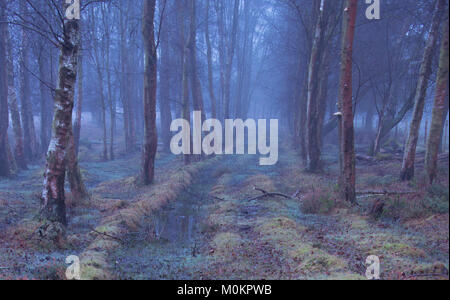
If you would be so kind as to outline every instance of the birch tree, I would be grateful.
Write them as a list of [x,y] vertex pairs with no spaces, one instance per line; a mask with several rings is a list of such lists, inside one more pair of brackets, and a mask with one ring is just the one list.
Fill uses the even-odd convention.
[[[51,223],[58,223],[63,225],[67,225],[64,187],[66,168],[65,162],[72,121],[72,114],[74,103],[74,94],[78,68],[77,70],[80,41],[80,31],[79,20],[64,18],[62,38],[59,45],[60,49],[57,87],[55,93],[54,116],[53,123],[52,136],[47,154],[44,176],[43,189],[41,197],[41,207],[40,211],[41,219],[45,220]],[[62,6],[64,12],[70,6],[64,2]]]

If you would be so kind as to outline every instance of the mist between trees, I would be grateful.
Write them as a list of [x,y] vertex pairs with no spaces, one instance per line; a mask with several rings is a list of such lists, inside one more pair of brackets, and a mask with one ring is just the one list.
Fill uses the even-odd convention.
[[[141,171],[137,181],[147,186],[154,182],[156,152],[170,152],[173,135],[171,124],[174,119],[184,119],[189,125],[193,111],[199,112],[202,123],[209,118],[221,122],[227,119],[279,119],[280,143],[288,141],[298,152],[298,164],[304,164],[309,173],[323,172],[322,151],[331,144],[339,148],[340,176],[337,180],[344,198],[352,204],[356,201],[355,180],[355,157],[361,156],[369,160],[384,152],[384,145],[392,143],[404,154],[403,165],[396,175],[405,180],[413,180],[417,148],[425,151],[425,163],[429,183],[435,180],[439,154],[448,150],[448,0],[380,0],[380,18],[367,19],[367,1],[345,0],[142,0],[80,1],[80,19],[66,17],[65,13],[70,6],[66,1],[34,0],[1,1],[0,9],[0,177],[12,177],[33,165],[46,165],[41,196],[41,218],[66,225],[65,188],[67,178],[74,198],[85,198],[88,194],[78,162],[80,144],[99,144],[101,161],[109,161],[138,152],[142,153]],[[192,145],[185,145],[184,163],[189,164],[206,159],[201,154],[191,155]]]

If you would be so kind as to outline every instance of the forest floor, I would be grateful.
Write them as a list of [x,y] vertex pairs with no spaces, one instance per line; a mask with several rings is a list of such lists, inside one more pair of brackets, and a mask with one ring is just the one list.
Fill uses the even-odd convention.
[[[410,183],[402,183],[396,178],[402,160],[395,156],[382,155],[376,162],[358,162],[357,190],[364,192],[396,192],[389,195],[360,194],[358,198],[359,206],[352,207],[338,199],[336,150],[328,147],[324,156],[324,174],[312,174],[305,171],[296,152],[284,147],[280,152],[279,164],[272,166],[259,166],[257,156],[227,156],[215,158],[201,168],[187,188],[175,195],[171,202],[155,205],[151,214],[147,214],[119,237],[108,236],[121,242],[116,247],[108,247],[106,264],[109,278],[118,279],[365,279],[367,256],[376,255],[380,258],[382,279],[448,279],[449,249],[449,231],[448,158],[441,166],[437,183],[427,188],[420,172],[422,167],[418,157],[418,179]],[[138,172],[139,156],[123,157],[111,162],[100,162],[95,159],[84,159],[81,164],[86,183],[91,193],[92,204],[73,205],[68,198],[69,212],[68,239],[61,245],[38,243],[30,237],[34,234],[33,219],[39,206],[38,194],[41,188],[42,168],[35,165],[12,180],[0,180],[0,279],[65,279],[65,258],[69,255],[81,255],[90,249],[97,233],[91,231],[115,213],[136,205],[139,199],[151,199],[155,194],[156,187],[173,179],[182,166],[180,157],[159,154],[157,161],[157,179],[154,187],[144,188],[135,186],[133,178]],[[374,203],[383,203],[381,209],[372,214]],[[284,195],[264,195],[260,190]]]

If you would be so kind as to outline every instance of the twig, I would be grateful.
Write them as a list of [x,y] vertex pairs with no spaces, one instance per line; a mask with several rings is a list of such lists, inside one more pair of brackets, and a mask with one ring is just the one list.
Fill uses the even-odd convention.
[[270,193],[262,189],[255,187],[254,186],[254,190],[260,191],[264,194],[250,199],[247,201],[250,201],[262,199],[266,197],[282,197],[288,199],[292,199],[292,197],[286,195],[281,193],[276,192]]
[[298,190],[290,197],[294,199],[296,198],[300,195],[301,191],[302,190]]
[[400,195],[411,194],[415,194],[418,192],[412,191],[404,191],[406,192],[398,191],[357,191],[356,194],[359,195]]
[[92,229],[92,231],[98,234],[103,235],[107,237],[111,238],[120,242],[123,244],[125,244],[125,242],[121,239],[117,237],[115,237],[111,235],[104,233],[98,231],[94,229]]
[[213,198],[217,200],[224,201],[225,201],[225,199],[215,196],[210,196]]

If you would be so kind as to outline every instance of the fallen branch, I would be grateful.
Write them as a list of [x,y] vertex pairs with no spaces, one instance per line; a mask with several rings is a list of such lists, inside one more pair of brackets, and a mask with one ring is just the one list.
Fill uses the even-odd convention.
[[215,196],[211,195],[212,198],[220,201],[225,201],[225,199]]
[[96,233],[100,235],[103,235],[107,237],[111,238],[120,242],[123,244],[125,244],[125,242],[121,239],[117,237],[115,237],[111,235],[101,232],[98,231],[94,229],[92,229],[92,232]]
[[262,189],[255,187],[254,186],[254,190],[259,191],[264,194],[250,199],[247,201],[259,200],[268,197],[280,197],[288,199],[292,199],[292,197],[281,193],[275,192],[268,192]]

